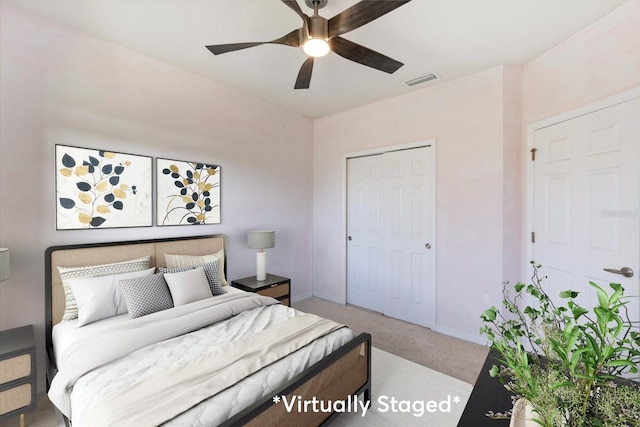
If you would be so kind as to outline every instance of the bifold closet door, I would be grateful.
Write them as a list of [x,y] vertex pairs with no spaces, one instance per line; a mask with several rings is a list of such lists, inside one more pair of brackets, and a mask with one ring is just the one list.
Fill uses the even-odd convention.
[[356,305],[380,312],[392,317],[433,328],[435,321],[435,165],[434,149],[431,145],[418,148],[390,151],[376,155],[347,159],[347,302]]

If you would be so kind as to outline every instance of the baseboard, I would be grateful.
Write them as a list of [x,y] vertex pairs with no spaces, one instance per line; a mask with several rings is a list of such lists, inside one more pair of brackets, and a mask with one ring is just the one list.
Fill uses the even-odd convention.
[[478,335],[475,335],[463,332],[453,329],[445,327],[437,326],[434,329],[436,332],[444,334],[449,336],[478,344],[483,346],[487,345],[487,341],[482,337]]
[[296,298],[292,297],[291,300],[292,303],[298,302],[305,299],[311,298],[312,296],[311,292],[307,292],[300,295],[296,295]]

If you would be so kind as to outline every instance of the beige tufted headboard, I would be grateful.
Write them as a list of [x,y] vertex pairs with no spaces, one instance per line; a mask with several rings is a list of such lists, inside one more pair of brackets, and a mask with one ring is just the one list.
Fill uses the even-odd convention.
[[[151,266],[161,267],[166,266],[163,254],[200,255],[214,254],[225,247],[225,235],[220,235],[204,236],[149,240],[58,246],[51,247],[46,250],[45,259],[45,288],[46,328],[47,350],[52,346],[51,335],[53,326],[61,321],[65,308],[65,297],[62,282],[57,267],[62,266],[66,267],[85,266],[130,260],[144,256],[151,256]],[[226,249],[225,252],[225,262],[223,267],[226,275]]]

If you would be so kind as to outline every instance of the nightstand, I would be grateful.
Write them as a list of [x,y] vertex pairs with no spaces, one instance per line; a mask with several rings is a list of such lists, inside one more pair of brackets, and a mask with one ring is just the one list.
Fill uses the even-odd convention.
[[21,414],[21,425],[24,425],[24,412],[34,409],[37,405],[36,396],[36,347],[35,343],[33,325],[29,325],[0,332],[0,421],[15,415]]
[[290,306],[290,292],[291,282],[289,278],[287,278],[267,273],[265,281],[257,281],[255,276],[254,276],[232,281],[231,285],[242,290],[249,292],[254,292],[264,296],[275,298],[285,305]]

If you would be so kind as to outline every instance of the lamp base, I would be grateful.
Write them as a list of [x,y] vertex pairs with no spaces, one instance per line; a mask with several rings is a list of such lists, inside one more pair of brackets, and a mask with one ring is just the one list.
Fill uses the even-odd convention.
[[257,270],[256,279],[258,281],[265,281],[266,279],[266,253],[262,250],[257,253],[257,265],[256,272]]

